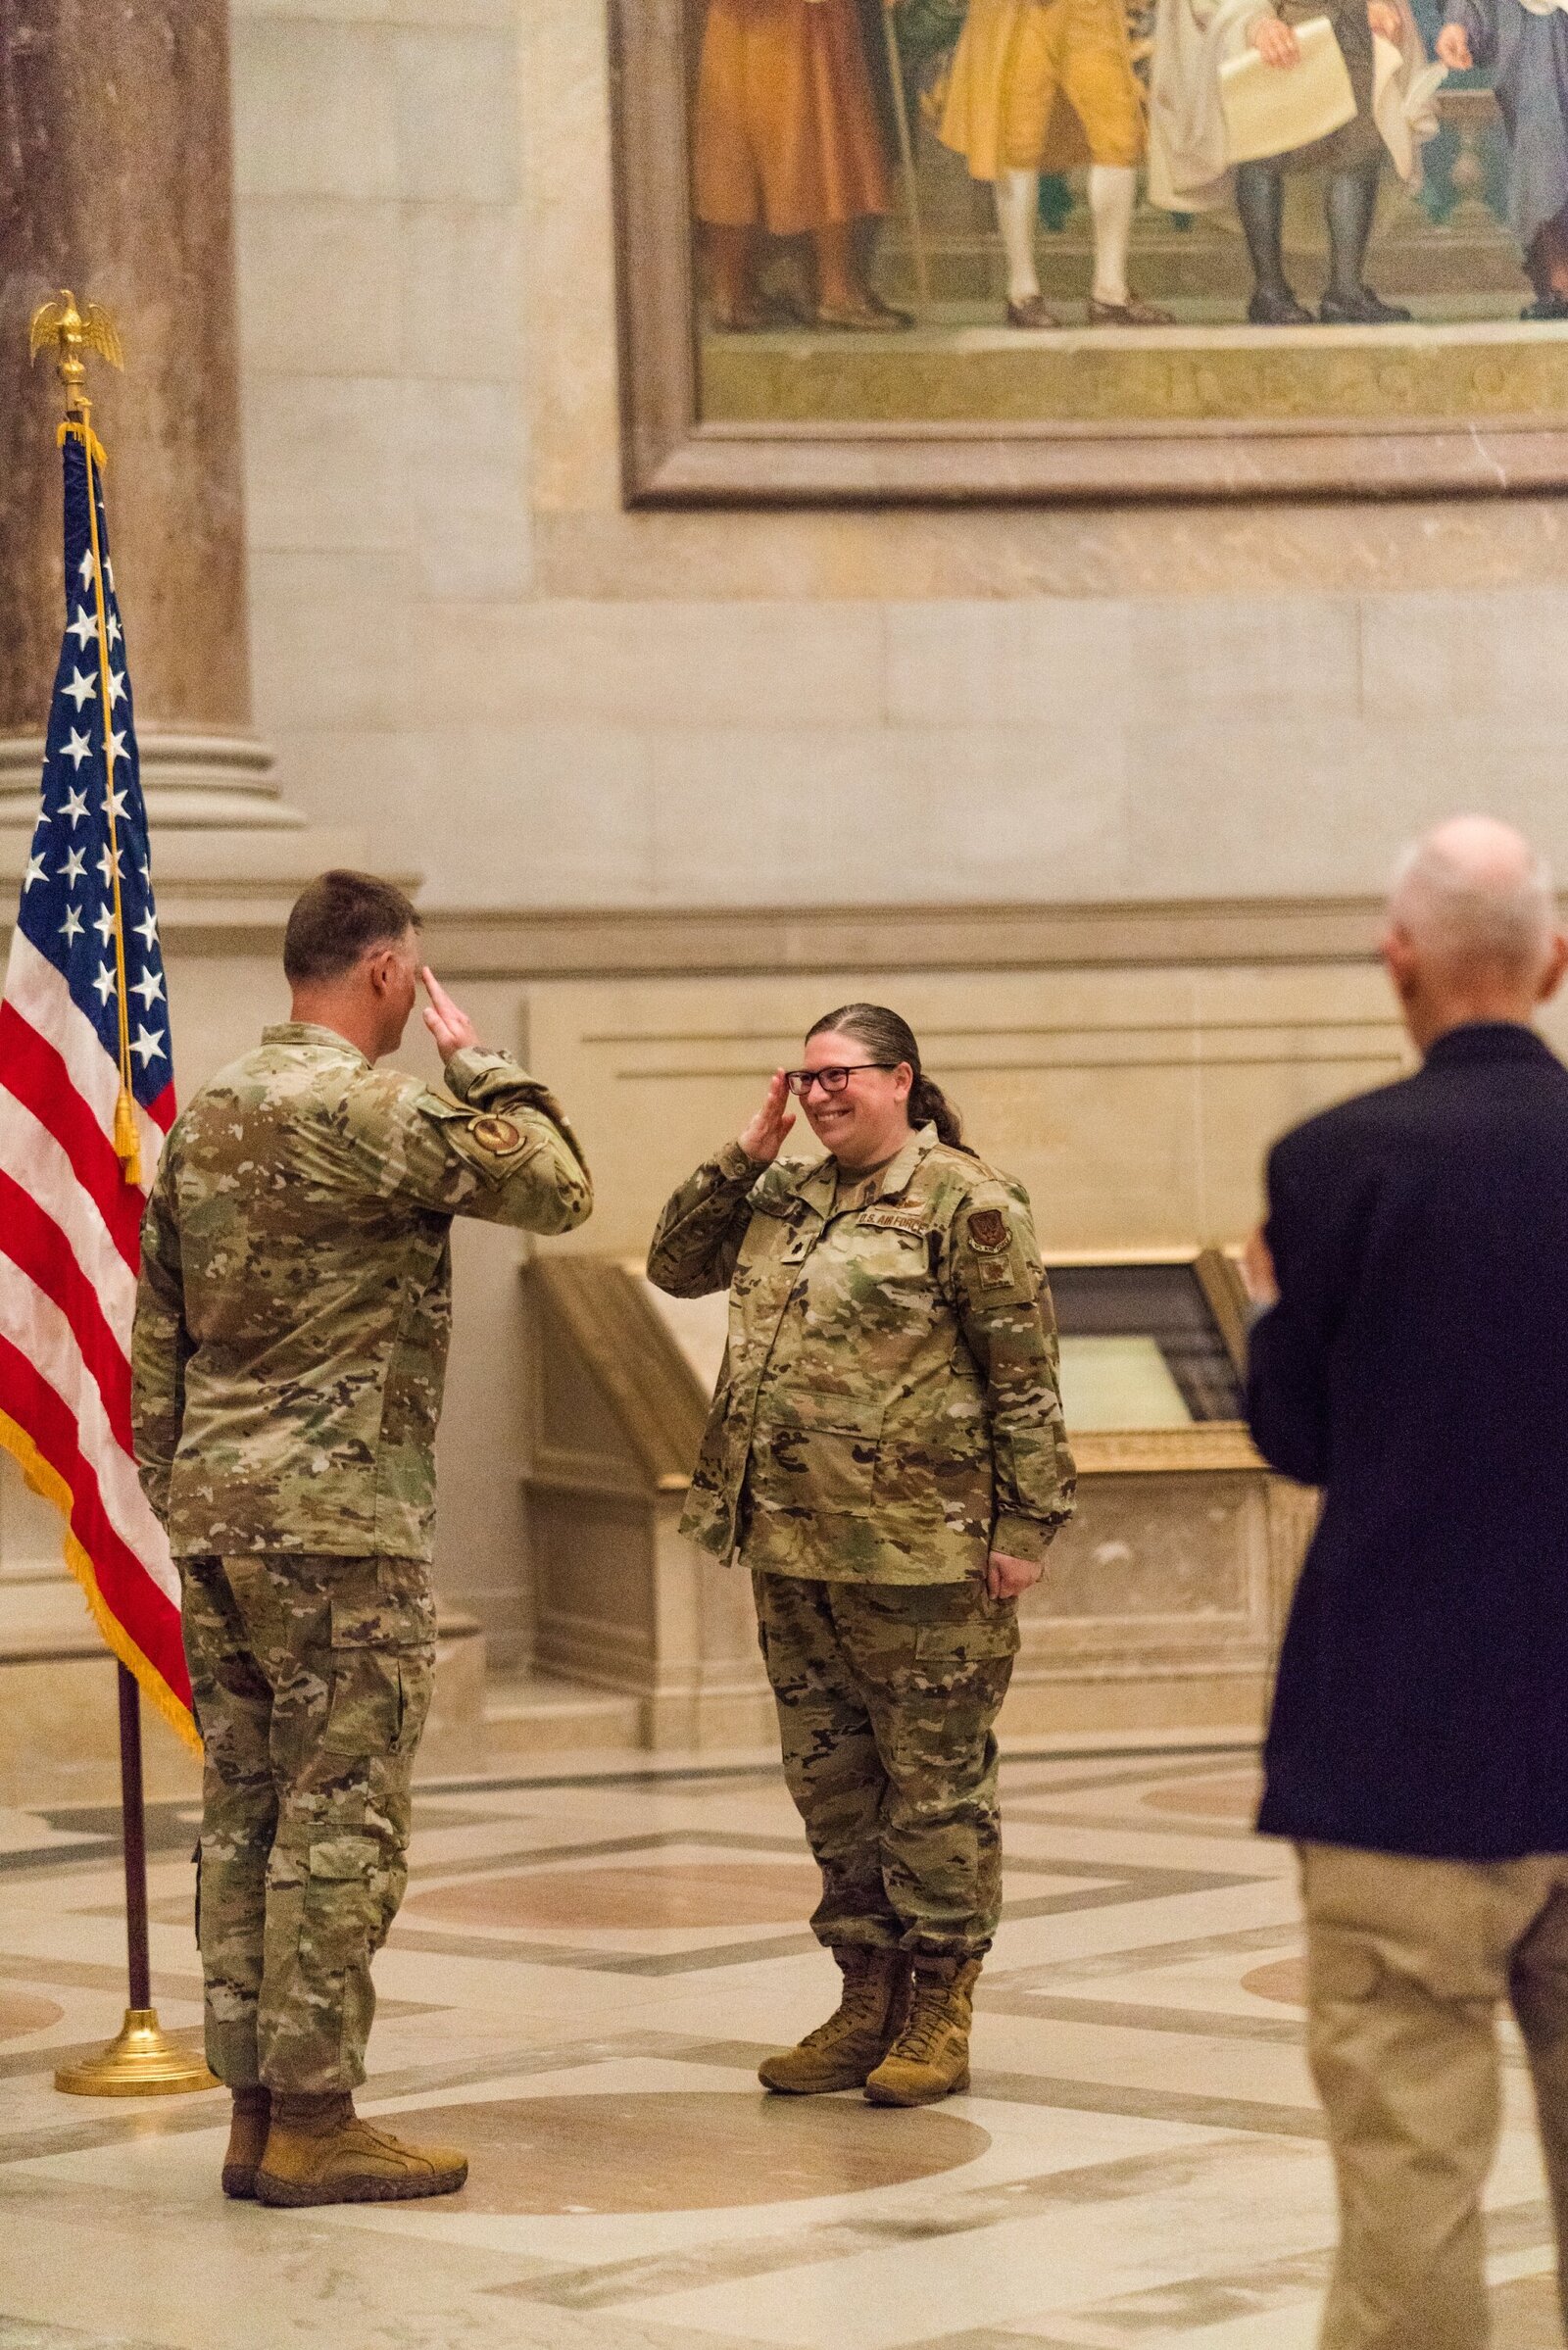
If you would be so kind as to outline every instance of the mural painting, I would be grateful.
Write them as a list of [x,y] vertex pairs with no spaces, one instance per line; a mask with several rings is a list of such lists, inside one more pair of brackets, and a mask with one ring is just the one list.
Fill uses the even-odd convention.
[[1568,419],[1568,0],[679,0],[694,403],[697,423],[732,427],[1194,427]]

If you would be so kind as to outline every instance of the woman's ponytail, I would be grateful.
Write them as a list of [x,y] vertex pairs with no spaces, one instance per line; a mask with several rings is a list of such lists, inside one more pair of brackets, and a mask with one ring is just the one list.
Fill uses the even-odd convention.
[[829,1032],[854,1037],[876,1060],[893,1065],[907,1063],[914,1074],[907,1107],[911,1127],[933,1124],[943,1145],[967,1151],[961,1139],[961,1116],[939,1086],[923,1073],[918,1044],[908,1024],[888,1007],[862,1003],[842,1006],[819,1019],[808,1032],[808,1039]]
[[934,1081],[918,1072],[909,1099],[908,1113],[911,1126],[918,1128],[927,1123],[933,1124],[942,1143],[954,1148],[963,1149],[960,1114]]

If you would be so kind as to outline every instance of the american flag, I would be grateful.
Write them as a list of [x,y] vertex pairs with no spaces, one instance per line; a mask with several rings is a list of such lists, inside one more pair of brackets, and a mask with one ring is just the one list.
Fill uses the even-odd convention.
[[65,1518],[65,1553],[107,1642],[168,1718],[191,1735],[190,1690],[181,1644],[178,1579],[165,1538],[139,1488],[131,1444],[129,1350],[145,1193],[174,1112],[168,1007],[152,887],[125,645],[114,590],[97,445],[83,420],[63,427],[66,625],[49,717],[40,803],[0,1007],[0,1441]]

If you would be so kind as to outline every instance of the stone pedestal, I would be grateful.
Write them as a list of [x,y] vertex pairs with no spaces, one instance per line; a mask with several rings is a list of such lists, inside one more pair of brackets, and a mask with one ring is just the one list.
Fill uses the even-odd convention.
[[104,8],[98,0],[9,0],[0,73],[0,886],[20,875],[36,801],[45,718],[64,619],[57,383],[43,356],[28,374],[27,322],[34,306],[63,285],[111,309],[125,346],[123,376],[97,361],[88,367],[95,424],[110,456],[105,479],[157,872],[186,894],[260,886],[285,894],[323,865],[355,855],[351,836],[316,833],[279,797],[270,752],[252,733],[234,279],[227,0],[148,0]]

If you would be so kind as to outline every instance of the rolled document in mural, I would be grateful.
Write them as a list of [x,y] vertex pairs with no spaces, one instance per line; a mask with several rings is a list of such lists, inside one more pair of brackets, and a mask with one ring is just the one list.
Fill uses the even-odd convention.
[[1295,28],[1300,56],[1296,64],[1283,68],[1270,64],[1254,50],[1221,64],[1219,76],[1228,164],[1236,165],[1285,154],[1313,144],[1353,121],[1358,110],[1350,76],[1331,22],[1326,16],[1311,19]]

